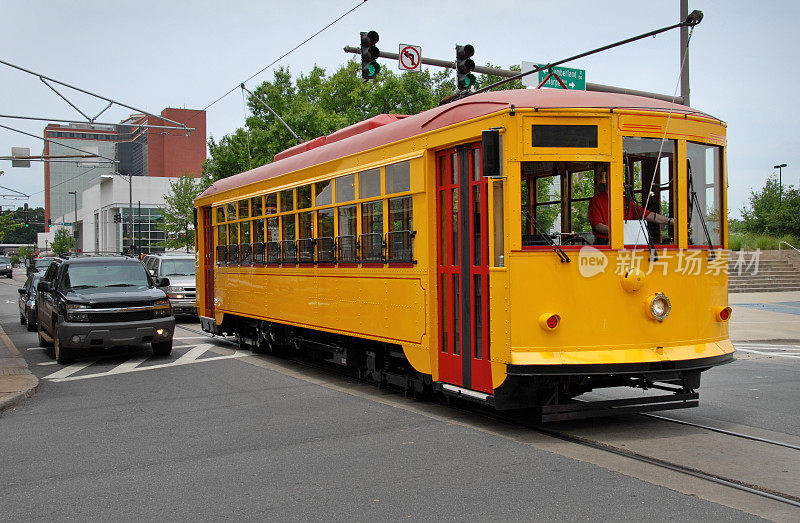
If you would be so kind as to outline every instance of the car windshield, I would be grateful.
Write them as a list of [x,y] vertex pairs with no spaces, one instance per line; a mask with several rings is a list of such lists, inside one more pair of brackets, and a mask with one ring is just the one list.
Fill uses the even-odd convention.
[[0,256],[0,263],[10,263],[10,259],[9,258],[4,256]]
[[35,267],[38,268],[47,268],[51,262],[53,260],[49,259],[37,259],[35,262]]
[[168,277],[172,275],[195,276],[195,264],[193,259],[165,259],[162,261],[161,276]]
[[63,287],[74,289],[103,288],[142,289],[150,287],[150,282],[143,265],[139,263],[91,263],[70,265],[63,277]]

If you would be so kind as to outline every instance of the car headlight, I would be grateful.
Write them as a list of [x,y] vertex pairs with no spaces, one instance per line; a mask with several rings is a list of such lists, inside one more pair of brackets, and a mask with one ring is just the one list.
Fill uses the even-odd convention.
[[170,286],[165,290],[170,293],[183,292],[184,292],[184,287],[178,286]]
[[165,298],[154,302],[154,310],[153,314],[154,318],[163,317],[171,316],[172,312],[171,306],[169,300]]
[[650,315],[657,321],[661,322],[668,317],[671,311],[671,302],[664,293],[657,293],[651,297],[649,307]]
[[66,317],[67,321],[74,322],[89,322],[90,320],[88,310],[91,308],[87,305],[79,304],[72,304],[68,303],[66,306]]

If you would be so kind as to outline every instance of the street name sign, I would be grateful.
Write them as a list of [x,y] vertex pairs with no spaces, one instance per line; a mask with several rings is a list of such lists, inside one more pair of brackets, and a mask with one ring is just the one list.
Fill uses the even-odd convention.
[[[552,68],[553,73],[559,76],[569,90],[586,90],[585,70],[579,69],[557,66]],[[549,73],[547,70],[540,70],[537,75],[529,75],[522,78],[524,86],[536,87],[546,78]],[[552,77],[541,87],[556,88],[563,88],[556,78]],[[533,70],[535,66],[540,66],[545,65],[532,62],[522,61],[522,71],[524,72]]]

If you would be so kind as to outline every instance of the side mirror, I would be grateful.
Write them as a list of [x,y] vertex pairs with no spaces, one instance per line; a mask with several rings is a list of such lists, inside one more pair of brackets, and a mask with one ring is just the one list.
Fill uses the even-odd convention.
[[40,281],[37,285],[37,290],[40,292],[51,292],[52,290],[52,286],[51,282],[47,281]]
[[18,288],[18,292],[20,295],[24,295],[28,293],[27,292],[25,288]]
[[168,278],[164,277],[156,280],[156,286],[159,287],[166,287],[170,285],[170,282]]

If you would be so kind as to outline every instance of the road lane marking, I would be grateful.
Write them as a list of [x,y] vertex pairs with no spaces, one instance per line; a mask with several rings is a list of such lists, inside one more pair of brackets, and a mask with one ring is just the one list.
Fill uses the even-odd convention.
[[761,350],[745,349],[736,349],[742,352],[751,353],[768,356],[775,356],[789,358],[800,359],[800,354],[791,354],[779,352],[773,352]]
[[40,350],[42,351],[46,350],[46,348],[38,347],[35,347],[26,349],[28,351]]
[[142,356],[138,357],[132,358],[118,365],[112,369],[106,372],[106,374],[117,374],[129,372],[137,367],[142,363],[150,357],[148,356]]
[[177,359],[173,364],[182,364],[190,362],[192,360],[196,360],[199,356],[208,351],[208,349],[213,345],[209,344],[201,344],[191,349]]
[[55,365],[58,363],[55,361],[49,361],[45,362],[37,363],[38,366],[46,366]]
[[141,356],[132,358],[108,371],[82,375],[74,375],[74,374],[98,361],[94,360],[69,366],[43,378],[55,383],[103,377],[127,373],[151,370],[197,363],[201,363],[246,357],[251,355],[250,351],[242,350],[237,350],[230,354],[199,359],[202,354],[213,348],[220,348],[212,344],[202,344],[191,349],[176,360],[171,362],[147,366],[138,366],[151,356]]
[[84,369],[85,368],[90,366],[99,360],[96,359],[77,363],[70,365],[55,372],[43,378],[44,379],[54,380],[67,377]]
[[208,339],[211,337],[209,336],[189,336],[187,337],[175,337],[172,339],[177,340],[181,340],[200,339]]

